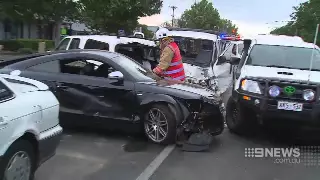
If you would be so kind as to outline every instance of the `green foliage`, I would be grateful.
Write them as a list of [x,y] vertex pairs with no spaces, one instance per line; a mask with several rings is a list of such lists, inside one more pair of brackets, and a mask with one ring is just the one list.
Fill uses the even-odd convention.
[[[292,22],[290,22],[283,26],[275,29],[270,33],[272,34],[293,35],[297,35],[302,37],[305,41],[312,42],[313,42],[315,34],[316,26],[317,23],[320,23],[320,0],[312,0],[302,3],[301,3],[297,6],[293,7],[293,12],[291,15]],[[316,44],[320,44],[320,37],[318,36],[319,38]]]
[[215,29],[219,25],[220,17],[219,12],[214,8],[212,3],[210,1],[210,4],[207,0],[203,0],[191,6],[191,9],[189,9],[185,10],[180,19],[178,22],[179,26],[184,27],[198,29],[196,28],[207,29]]
[[35,51],[30,48],[21,48],[16,51],[20,54],[31,54],[35,52]]
[[206,29],[211,30],[226,31],[224,32],[232,33],[232,30],[238,28],[229,20],[225,19],[221,19],[218,10],[214,8],[212,3],[207,0],[201,0],[201,1],[192,5],[190,9],[185,10],[180,19],[177,20],[177,25],[182,28]]
[[238,30],[238,29],[235,24],[232,23],[232,21],[225,19],[221,19],[219,24],[218,26],[220,31],[224,31],[228,33],[232,33],[233,31],[237,32]]
[[38,20],[43,20],[45,21],[50,20],[54,20],[56,21],[74,17],[76,15],[78,15],[77,10],[78,7],[76,2],[72,0],[2,0],[0,3],[0,10],[5,16],[15,20],[31,21]]
[[2,40],[1,39],[0,44],[4,46],[4,50],[12,51],[16,51],[23,48],[27,48],[33,50],[33,51],[37,51],[38,50],[39,42],[45,42],[46,44],[46,49],[48,50],[54,48],[54,41],[50,40],[36,39],[15,39],[13,40]]
[[116,33],[120,29],[124,29],[127,33],[133,31],[136,26],[137,28],[139,17],[143,17],[148,16],[159,13],[161,9],[162,5],[162,0],[93,0],[79,0],[78,2],[80,5],[80,11],[82,16],[81,21],[93,29],[101,32]]

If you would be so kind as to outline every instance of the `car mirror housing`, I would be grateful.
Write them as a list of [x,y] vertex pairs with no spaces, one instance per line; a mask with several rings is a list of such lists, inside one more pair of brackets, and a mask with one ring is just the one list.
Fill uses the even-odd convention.
[[231,57],[230,64],[234,65],[238,65],[241,59],[238,57]]
[[108,77],[110,79],[123,80],[123,74],[119,71],[115,71],[110,73],[109,72]]
[[219,56],[217,64],[220,65],[218,64],[223,64],[228,62],[226,58],[226,56],[222,55],[224,56]]

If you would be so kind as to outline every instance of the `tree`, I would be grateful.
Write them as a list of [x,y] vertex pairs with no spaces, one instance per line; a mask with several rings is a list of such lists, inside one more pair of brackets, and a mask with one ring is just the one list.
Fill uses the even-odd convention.
[[176,20],[179,27],[186,28],[202,29],[213,30],[224,31],[228,33],[231,33],[233,29],[237,29],[237,27],[229,20],[225,19],[221,19],[218,10],[214,8],[212,3],[207,1],[208,0],[201,0],[201,1],[192,5],[190,9],[186,10],[182,15],[180,19]]
[[82,16],[80,20],[93,29],[102,32],[116,33],[120,29],[130,32],[134,30],[137,26],[139,17],[143,17],[148,16],[159,13],[161,9],[162,5],[162,0],[79,0],[78,2],[81,8],[80,11]]
[[316,24],[320,22],[320,0],[312,0],[302,3],[301,3],[297,6],[293,7],[293,12],[291,15],[292,22],[290,22],[285,25],[274,30],[269,33],[273,34],[294,35],[296,35],[301,36],[304,40],[309,42],[313,42],[314,37],[315,33]]
[[233,33],[234,30],[236,34],[238,30],[237,26],[236,28],[236,25],[233,24],[232,21],[225,19],[221,19],[219,25],[218,24],[219,30],[220,31],[224,31],[222,32],[231,33],[229,34]]
[[206,0],[201,0],[201,1],[192,5],[190,9],[185,10],[180,19],[178,22],[179,26],[185,28],[206,29],[214,29],[219,25],[220,17],[219,12],[214,8],[212,3],[210,1],[210,3]]
[[60,41],[60,33],[59,28],[62,21],[69,19],[74,19],[78,14],[78,8],[77,3],[72,0],[30,0],[26,1],[18,0],[2,0],[0,3],[0,9],[3,16],[12,20],[15,21],[32,22],[36,22],[40,24],[45,24],[51,22],[55,22],[56,26],[56,42]]

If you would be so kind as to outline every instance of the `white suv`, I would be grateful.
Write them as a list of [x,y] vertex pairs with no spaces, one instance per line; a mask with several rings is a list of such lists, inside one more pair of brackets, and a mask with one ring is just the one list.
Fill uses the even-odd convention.
[[62,129],[59,124],[59,103],[53,93],[49,91],[48,86],[40,82],[33,80],[17,76],[0,74],[0,179],[10,180],[17,179],[32,179],[35,171],[40,164],[54,155],[57,147],[60,141],[60,136],[62,132]]
[[[252,39],[244,40],[244,50],[241,58],[233,57],[230,64],[238,65],[236,70],[233,73],[233,91],[226,108],[226,121],[229,128],[232,132],[243,133],[248,132],[253,129],[253,125],[269,123],[288,126],[287,121],[292,128],[295,124],[299,128],[305,126],[320,127],[320,101],[319,97],[320,89],[320,51],[318,47],[304,41],[299,37],[271,35],[260,35]],[[308,70],[311,66],[311,71]]]

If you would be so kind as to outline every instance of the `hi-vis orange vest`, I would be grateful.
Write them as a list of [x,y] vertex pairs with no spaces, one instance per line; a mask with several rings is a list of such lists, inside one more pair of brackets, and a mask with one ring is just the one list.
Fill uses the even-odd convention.
[[185,79],[185,74],[182,59],[178,45],[175,42],[171,42],[168,46],[174,53],[174,55],[171,61],[170,65],[163,73],[165,74],[165,78],[167,79],[171,79],[184,81]]

